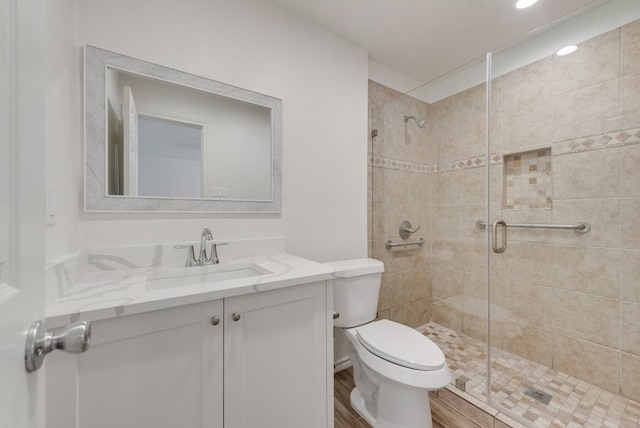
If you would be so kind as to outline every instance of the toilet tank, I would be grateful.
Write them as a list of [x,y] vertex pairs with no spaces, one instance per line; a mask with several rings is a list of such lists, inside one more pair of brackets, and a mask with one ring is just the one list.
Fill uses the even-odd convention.
[[335,270],[333,282],[333,293],[334,311],[341,315],[334,321],[334,326],[348,328],[358,326],[374,320],[376,316],[382,275],[384,271],[384,264],[379,260],[365,258],[331,262],[325,263]]

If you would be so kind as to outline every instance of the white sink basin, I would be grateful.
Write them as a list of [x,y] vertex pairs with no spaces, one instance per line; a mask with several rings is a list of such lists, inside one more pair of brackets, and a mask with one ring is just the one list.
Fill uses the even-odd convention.
[[273,273],[269,270],[255,263],[244,263],[243,264],[217,265],[186,267],[179,270],[175,270],[167,272],[159,272],[147,277],[147,288],[158,289],[202,284],[206,284],[230,280],[264,276]]

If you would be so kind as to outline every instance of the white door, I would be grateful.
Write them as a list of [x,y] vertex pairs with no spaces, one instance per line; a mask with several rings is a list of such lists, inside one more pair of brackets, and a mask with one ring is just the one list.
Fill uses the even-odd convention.
[[46,2],[42,0],[0,0],[0,380],[0,427],[30,428],[44,425],[44,376],[42,371],[29,374],[25,371],[24,356],[26,332],[32,321],[44,319],[44,128],[45,124],[44,37]]
[[138,114],[133,95],[130,87],[124,85],[123,110],[123,136],[124,140],[123,149],[123,175],[124,191],[125,195],[135,196],[138,195]]

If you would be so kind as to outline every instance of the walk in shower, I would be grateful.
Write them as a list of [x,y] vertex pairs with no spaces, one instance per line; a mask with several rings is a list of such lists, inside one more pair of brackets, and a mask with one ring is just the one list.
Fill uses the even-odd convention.
[[[421,329],[444,350],[454,376],[451,389],[527,426],[640,426],[640,285],[640,6],[637,1],[613,0],[581,11],[405,95],[372,81],[369,87],[370,124],[369,157],[369,255],[386,263],[378,315]],[[404,220],[421,229],[404,240],[397,231]],[[562,56],[555,52],[568,45],[578,46],[573,54]],[[385,246],[389,242],[408,245]]]

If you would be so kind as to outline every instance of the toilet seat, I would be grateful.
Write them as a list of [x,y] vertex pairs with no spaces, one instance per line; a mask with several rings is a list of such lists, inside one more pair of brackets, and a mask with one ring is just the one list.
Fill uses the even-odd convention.
[[383,359],[401,366],[417,370],[430,371],[442,369],[446,364],[444,355],[438,346],[429,339],[414,329],[395,322],[383,319],[356,328],[356,336],[358,340],[367,350]]

